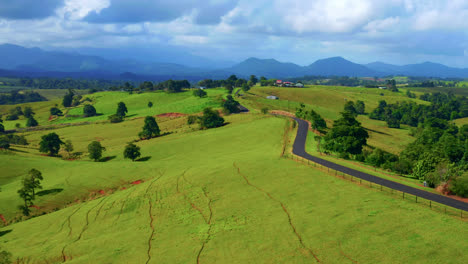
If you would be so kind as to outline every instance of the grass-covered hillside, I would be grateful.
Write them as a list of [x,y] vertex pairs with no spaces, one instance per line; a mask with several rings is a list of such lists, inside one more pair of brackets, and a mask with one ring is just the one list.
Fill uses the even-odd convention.
[[[287,100],[267,101],[262,98],[272,90],[282,99],[291,96],[290,101],[303,102],[317,110],[330,122],[344,105],[330,103],[331,110],[326,110],[326,104],[308,94],[315,94],[333,102],[339,97],[344,98],[340,90],[329,92],[318,86],[301,91],[272,88],[254,88],[240,99],[252,112],[224,116],[226,124],[218,128],[199,130],[197,124],[187,125],[187,115],[160,115],[164,113],[200,113],[205,106],[219,107],[221,97],[226,93],[222,90],[208,90],[208,98],[196,98],[188,92],[180,94],[103,92],[89,95],[100,116],[89,118],[73,118],[66,122],[92,121],[78,126],[58,126],[49,130],[21,131],[29,142],[28,146],[12,145],[10,151],[0,151],[0,212],[9,224],[0,228],[0,249],[10,251],[17,263],[326,263],[463,263],[468,249],[468,227],[464,221],[407,200],[403,200],[376,190],[363,187],[284,157],[290,150],[296,133],[294,123],[290,119],[258,113],[260,108],[267,105],[272,109],[287,110]],[[23,178],[32,167],[41,171],[44,178],[41,191],[34,202],[36,207],[31,209],[34,217],[25,219],[18,208],[23,203],[17,193]],[[64,158],[46,156],[38,151],[41,136],[53,132],[57,133],[63,141],[72,140],[75,151],[83,154],[74,160],[65,159],[68,154],[62,150],[58,153]],[[155,116],[163,135],[149,140],[137,141],[146,115]],[[116,106],[121,100],[127,105],[129,117],[122,123],[112,124],[106,121],[108,115],[114,114]],[[90,141],[99,141],[106,149],[101,162],[94,162],[86,155]],[[123,157],[123,149],[128,142],[133,142],[141,148],[141,158],[134,162]],[[353,87],[350,100],[363,99],[370,108],[381,96],[363,93]],[[37,113],[38,121],[43,104],[55,104],[50,101],[30,104]],[[391,139],[396,133],[386,131],[382,139]],[[394,140],[411,139],[407,134],[400,134]],[[151,109],[146,106],[149,100],[155,104]],[[65,117],[55,122],[65,122]]]

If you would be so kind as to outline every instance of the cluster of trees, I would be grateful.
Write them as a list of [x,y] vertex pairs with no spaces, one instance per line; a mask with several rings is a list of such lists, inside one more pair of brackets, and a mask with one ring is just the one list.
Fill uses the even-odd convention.
[[257,84],[259,80],[258,79],[255,75],[251,75],[249,79],[250,80],[242,79],[244,78],[239,78],[235,75],[231,75],[230,77],[225,80],[219,80],[205,79],[201,81],[197,82],[199,86],[209,88],[224,87],[229,91],[227,92],[232,93],[233,88],[237,87],[241,87],[245,91],[249,89],[253,86]]
[[[81,101],[84,98],[80,95],[75,93],[73,89],[69,89],[67,94],[63,97],[62,104],[65,107],[74,107],[80,105]],[[85,98],[85,100],[90,101],[90,99],[89,98]]]
[[18,86],[29,87],[37,89],[95,89],[106,90],[113,86],[119,85],[123,82],[119,81],[99,80],[76,79],[68,78],[21,78],[11,84]]
[[198,97],[202,98],[207,96],[206,90],[205,92],[203,89],[196,89],[193,91],[193,95],[196,97]]
[[235,113],[239,113],[240,111],[240,107],[239,109],[240,104],[238,101],[234,100],[232,96],[230,95],[228,95],[226,100],[223,100],[222,106],[223,110],[224,113],[228,114]]
[[320,133],[325,133],[326,128],[327,130],[327,125],[325,120],[316,112],[312,109],[308,110],[305,109],[305,104],[301,103],[299,108],[296,109],[296,114],[295,112],[296,117],[310,121],[311,125],[311,127],[315,130],[322,132]]
[[[24,135],[18,136],[19,135],[10,134],[6,134],[8,135],[4,135],[0,136],[0,149],[8,149],[10,148],[10,144],[21,145],[28,145],[28,143]],[[1,120],[0,118],[0,134],[2,133],[2,129]]]
[[169,93],[173,93],[182,92],[183,89],[187,89],[191,87],[190,83],[186,80],[166,80],[168,81],[161,82],[153,86],[154,88],[154,90],[163,90]]
[[200,127],[200,129],[206,129],[219,127],[223,125],[225,120],[224,119],[224,118],[220,116],[219,112],[210,108],[204,108],[202,116],[188,116],[187,122],[188,126],[193,124],[198,123]]
[[24,116],[27,120],[26,125],[28,127],[33,127],[38,126],[38,122],[37,121],[34,117],[35,113],[32,109],[32,108],[28,106],[24,108],[24,111],[21,107],[17,106],[19,107],[12,108],[9,113],[6,117],[6,120],[12,121],[14,120],[18,120],[20,116]]
[[387,121],[388,126],[392,128],[399,128],[401,123],[415,127],[420,123],[424,123],[427,118],[437,118],[447,120],[452,120],[468,116],[468,99],[465,97],[456,97],[452,95],[446,95],[439,93],[435,93],[431,95],[427,94],[421,95],[421,99],[431,102],[431,105],[425,105],[417,104],[414,102],[398,102],[394,104],[388,104],[383,100],[379,102],[379,106],[370,113],[369,117],[372,119]]
[[11,104],[16,104],[32,102],[46,101],[46,98],[45,98],[38,93],[33,91],[25,91],[15,90],[8,93],[0,93],[0,105]]

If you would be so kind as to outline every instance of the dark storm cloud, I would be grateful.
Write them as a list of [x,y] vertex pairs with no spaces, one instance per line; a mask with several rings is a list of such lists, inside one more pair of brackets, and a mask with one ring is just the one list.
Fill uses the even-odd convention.
[[131,1],[121,0],[113,0],[108,8],[102,10],[98,13],[92,12],[84,19],[88,22],[95,23],[134,23],[150,21],[151,22],[164,22],[173,20],[182,16],[190,14],[194,11],[198,11],[198,15],[195,22],[202,24],[215,24],[219,22],[220,18],[236,6],[237,1],[230,0],[222,1],[218,1],[211,3],[208,1],[184,0],[163,0],[159,1],[143,0],[135,0]]
[[0,0],[0,18],[13,19],[33,19],[44,18],[53,15],[56,8],[63,5],[64,0]]

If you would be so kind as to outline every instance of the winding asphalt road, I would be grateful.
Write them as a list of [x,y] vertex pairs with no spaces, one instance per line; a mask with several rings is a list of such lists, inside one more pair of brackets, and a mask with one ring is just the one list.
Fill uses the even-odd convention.
[[316,157],[309,154],[305,151],[306,137],[307,139],[309,124],[305,121],[296,117],[292,118],[298,123],[298,128],[296,137],[293,146],[293,154],[314,162],[323,166],[352,176],[396,190],[420,197],[429,200],[461,210],[468,211],[468,203],[467,203],[444,196],[422,190],[375,176],[356,170]]

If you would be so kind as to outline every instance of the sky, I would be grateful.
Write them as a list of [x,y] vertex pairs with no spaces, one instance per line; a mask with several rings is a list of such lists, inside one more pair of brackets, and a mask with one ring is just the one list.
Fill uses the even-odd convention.
[[265,58],[274,58],[281,61],[307,65],[318,59],[340,56],[358,63],[381,61],[400,65],[430,61],[456,67],[468,67],[468,0],[250,0],[32,0],[0,0],[0,43],[10,43],[28,47],[51,49],[97,48],[130,50],[151,50],[156,53],[161,46],[167,51],[171,49],[215,60],[240,61],[250,57]]

